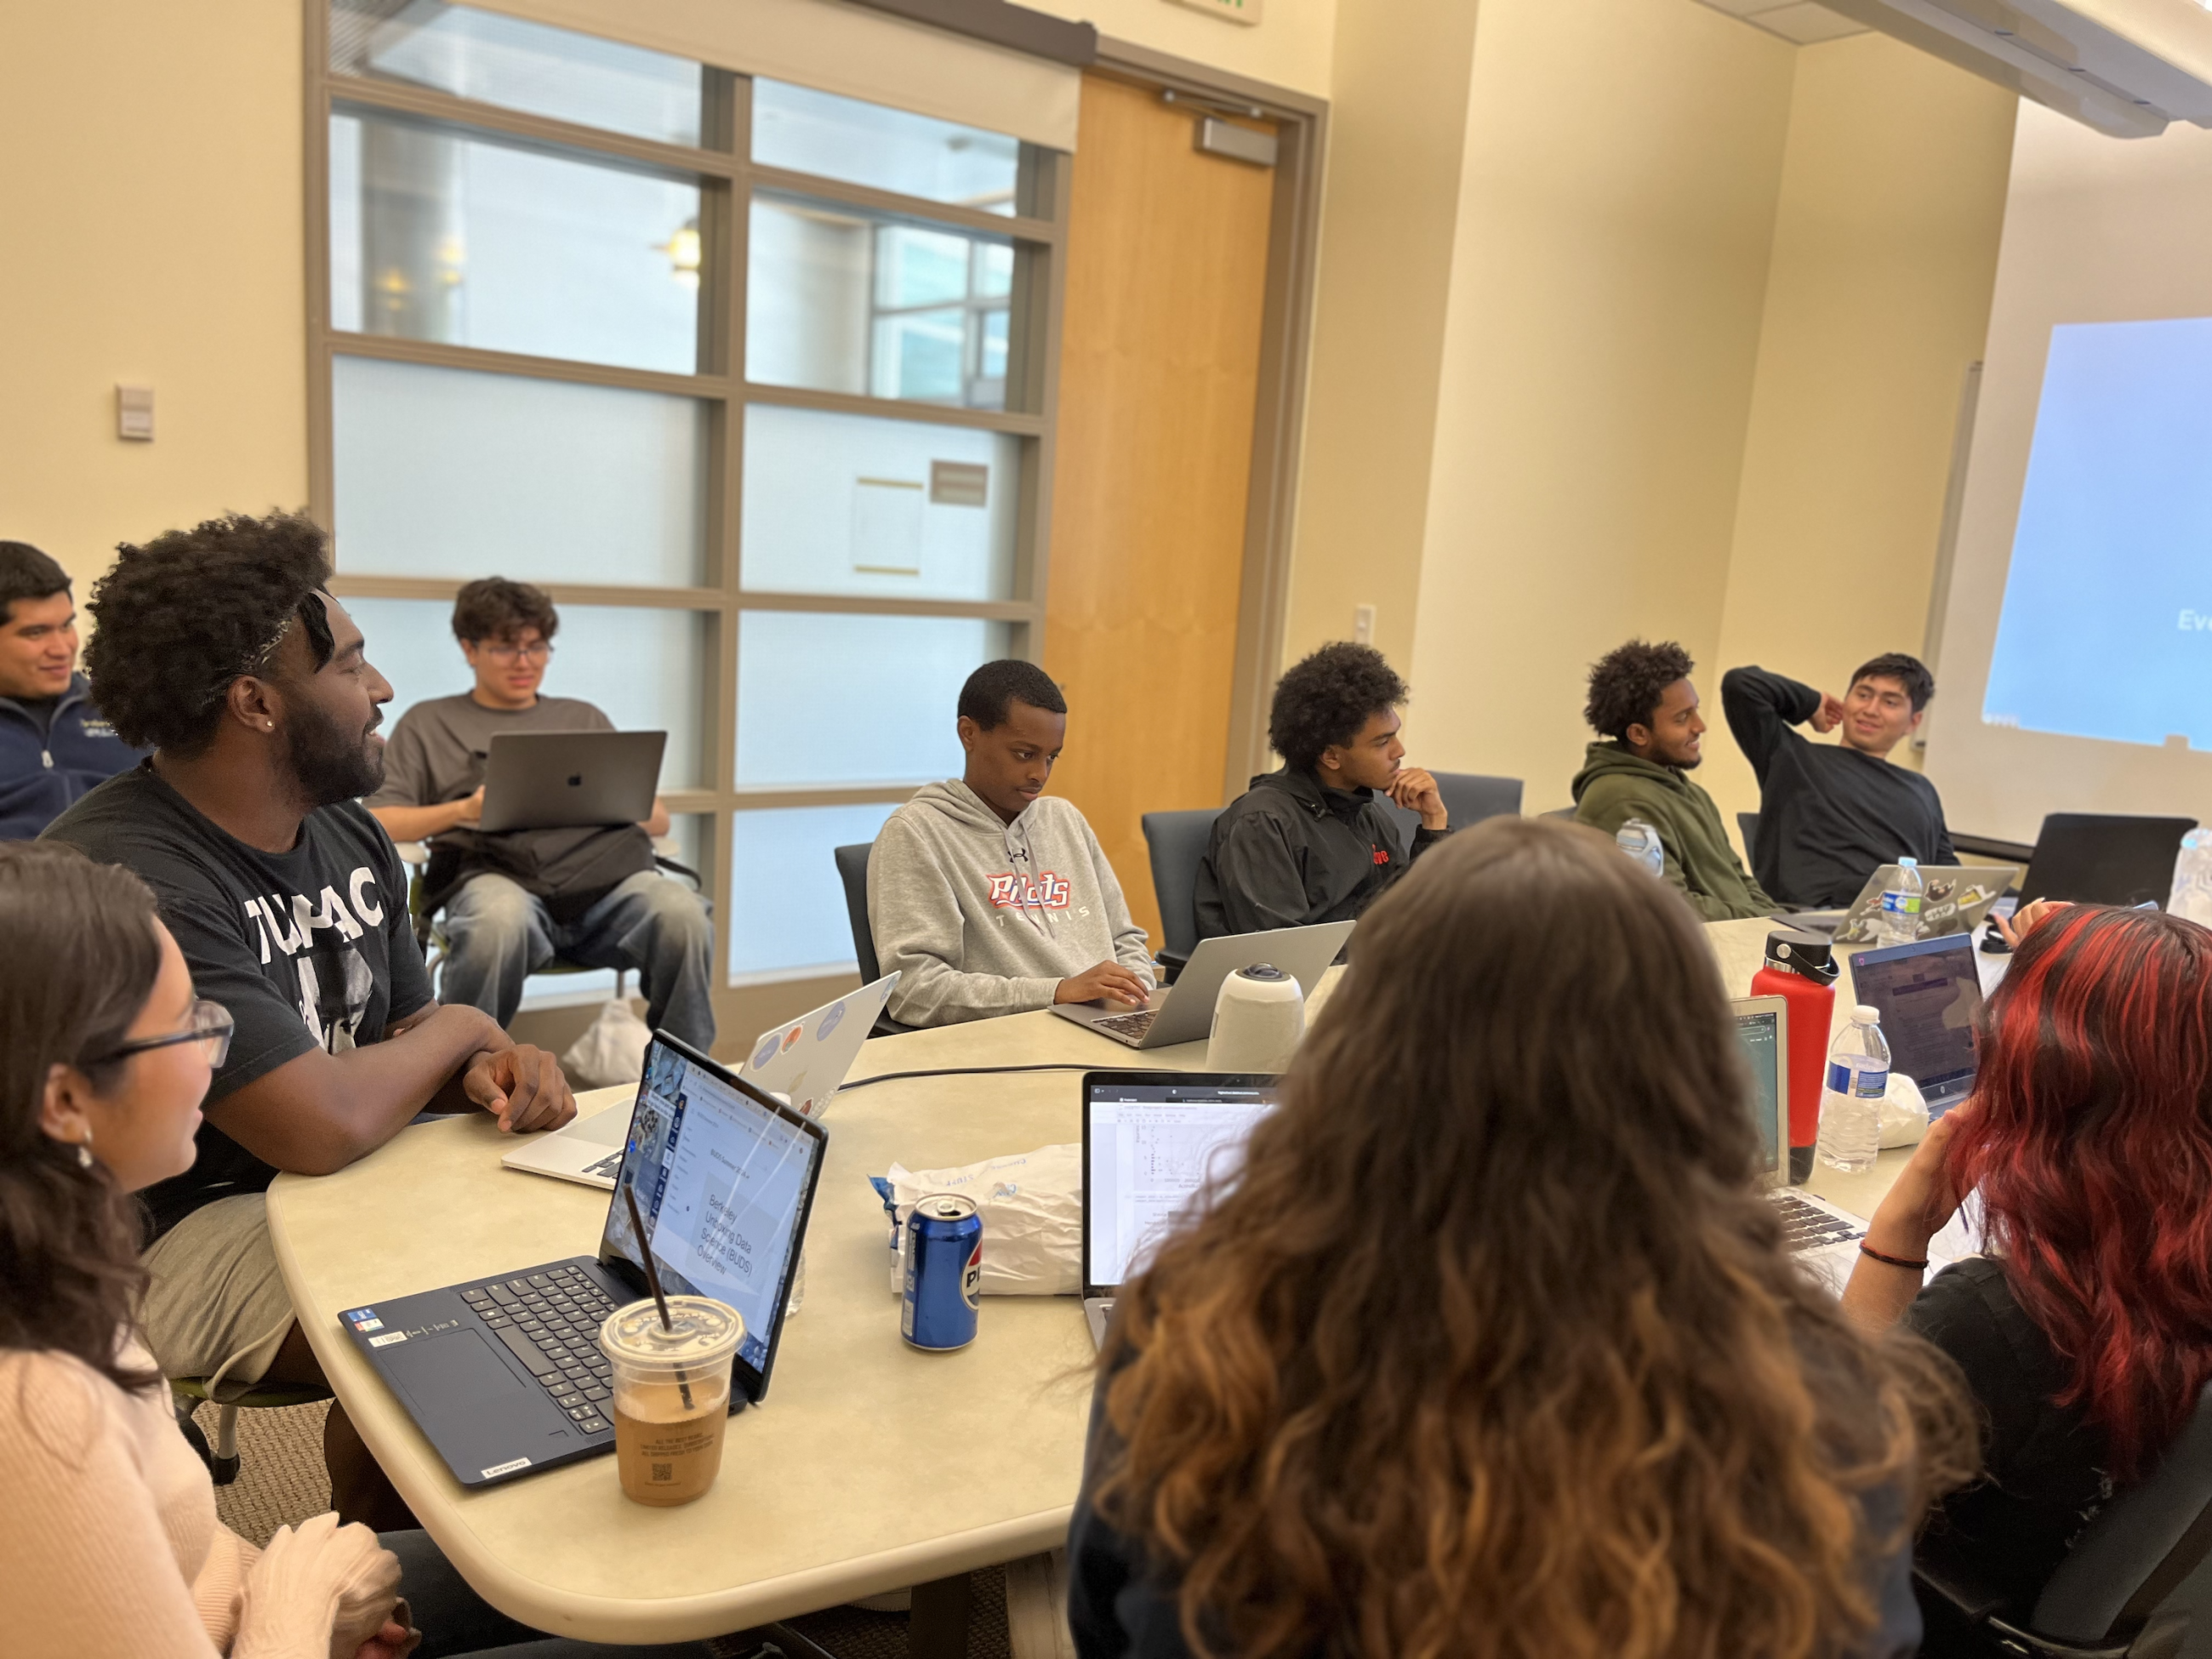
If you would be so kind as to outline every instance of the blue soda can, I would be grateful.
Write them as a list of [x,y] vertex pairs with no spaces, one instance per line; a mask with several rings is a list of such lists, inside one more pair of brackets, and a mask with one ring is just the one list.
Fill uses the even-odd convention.
[[923,1197],[913,1207],[907,1224],[907,1255],[901,1322],[902,1338],[916,1347],[934,1351],[951,1351],[970,1344],[977,1332],[981,1285],[982,1223],[975,1201],[961,1195],[940,1194]]

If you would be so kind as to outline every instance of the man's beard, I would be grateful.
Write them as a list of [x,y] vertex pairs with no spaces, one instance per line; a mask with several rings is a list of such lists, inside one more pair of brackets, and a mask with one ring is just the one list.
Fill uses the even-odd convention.
[[310,810],[374,793],[383,781],[385,769],[382,750],[368,746],[366,732],[343,725],[311,706],[304,707],[287,722],[283,734],[283,758]]

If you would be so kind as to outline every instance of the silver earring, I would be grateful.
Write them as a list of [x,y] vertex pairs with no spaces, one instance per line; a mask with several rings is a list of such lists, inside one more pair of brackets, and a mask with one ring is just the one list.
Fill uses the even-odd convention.
[[76,1146],[76,1155],[80,1168],[88,1171],[93,1168],[94,1161],[91,1149],[92,1135],[88,1127],[82,1139]]

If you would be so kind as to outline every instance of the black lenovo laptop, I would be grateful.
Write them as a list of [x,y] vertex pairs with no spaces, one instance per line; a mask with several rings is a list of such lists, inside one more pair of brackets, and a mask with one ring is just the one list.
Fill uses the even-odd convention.
[[825,1129],[678,1041],[657,1032],[648,1052],[623,1158],[597,1255],[516,1268],[514,1272],[348,1310],[339,1316],[349,1334],[465,1487],[477,1487],[613,1449],[608,1367],[596,1340],[607,1314],[649,1293],[621,1188],[633,1182],[663,1290],[716,1297],[738,1309],[746,1333],[733,1362],[732,1412],[765,1396],[826,1143]]
[[2171,891],[2181,838],[2197,825],[2193,818],[2056,812],[2045,817],[2021,888],[2021,904],[2046,897],[2072,902],[2138,906],[2148,901],[2163,906]]

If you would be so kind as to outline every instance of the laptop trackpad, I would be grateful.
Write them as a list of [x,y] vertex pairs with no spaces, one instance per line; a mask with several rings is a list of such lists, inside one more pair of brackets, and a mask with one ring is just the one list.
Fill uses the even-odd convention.
[[459,1474],[517,1457],[541,1457],[569,1449],[574,1438],[535,1382],[520,1381],[505,1350],[480,1328],[465,1327],[389,1348],[380,1357],[387,1379]]

